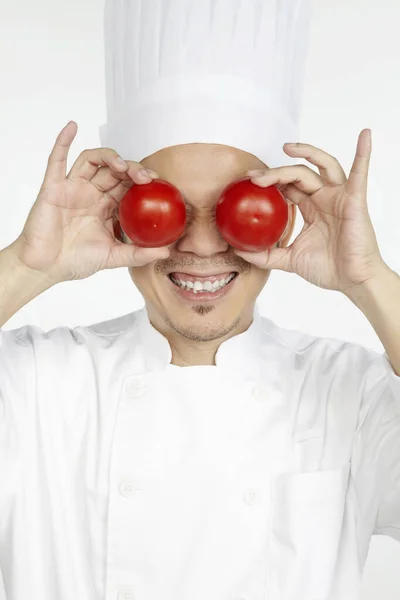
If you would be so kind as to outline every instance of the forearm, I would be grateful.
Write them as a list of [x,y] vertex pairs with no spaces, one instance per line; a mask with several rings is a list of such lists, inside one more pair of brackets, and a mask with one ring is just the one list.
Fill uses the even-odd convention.
[[370,281],[355,289],[350,293],[346,295],[364,314],[371,324],[381,341],[388,356],[394,370],[399,377],[400,375],[400,276],[386,265],[375,279]]
[[30,269],[22,264],[18,257],[18,241],[0,251],[0,328],[15,314],[24,306],[40,294],[49,289],[53,285],[47,277],[40,273]]

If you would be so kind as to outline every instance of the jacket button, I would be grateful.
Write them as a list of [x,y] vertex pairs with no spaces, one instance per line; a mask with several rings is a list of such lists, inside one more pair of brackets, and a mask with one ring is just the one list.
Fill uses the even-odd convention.
[[269,396],[268,390],[264,386],[260,385],[256,385],[253,389],[253,395],[255,399],[261,401],[265,401]]
[[119,591],[117,596],[117,600],[136,600],[136,598],[134,594],[132,589],[124,588]]
[[243,495],[244,502],[250,506],[261,504],[262,502],[263,495],[261,490],[253,489],[246,489]]
[[141,489],[134,480],[128,479],[121,481],[118,487],[119,492],[121,496],[128,497],[130,497],[134,495]]
[[128,381],[125,388],[128,395],[133,398],[137,398],[142,396],[145,392],[145,386],[142,378],[138,377],[137,377]]

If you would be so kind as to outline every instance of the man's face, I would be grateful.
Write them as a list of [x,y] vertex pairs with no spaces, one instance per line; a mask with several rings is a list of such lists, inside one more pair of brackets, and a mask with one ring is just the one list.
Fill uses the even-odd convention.
[[[164,149],[142,160],[141,164],[157,172],[159,177],[176,186],[184,196],[189,211],[185,232],[179,240],[170,246],[170,257],[144,266],[129,269],[132,280],[144,297],[149,316],[154,325],[166,335],[181,336],[189,340],[205,342],[229,337],[246,329],[252,321],[255,301],[269,278],[270,272],[255,267],[236,255],[220,235],[215,222],[215,206],[222,191],[230,183],[244,176],[248,169],[265,169],[266,165],[252,155],[231,147],[211,144],[188,144]],[[235,279],[209,300],[187,299],[170,277],[171,274],[217,275],[221,280],[235,272]]]

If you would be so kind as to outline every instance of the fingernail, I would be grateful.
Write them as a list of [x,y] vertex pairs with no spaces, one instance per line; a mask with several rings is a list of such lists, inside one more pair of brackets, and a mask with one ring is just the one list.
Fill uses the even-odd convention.
[[147,169],[141,169],[139,172],[142,176],[150,178],[152,177],[150,173]]
[[298,145],[297,143],[285,143],[284,146],[289,147],[294,147]]
[[117,161],[121,164],[125,166],[127,166],[127,163],[125,161],[122,157],[118,157]]

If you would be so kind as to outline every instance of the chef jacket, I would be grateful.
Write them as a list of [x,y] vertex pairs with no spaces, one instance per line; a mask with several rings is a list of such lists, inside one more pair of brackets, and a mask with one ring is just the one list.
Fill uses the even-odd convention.
[[47,332],[32,324],[10,331],[0,330],[0,599],[5,600],[303,600],[356,600],[372,534],[386,534],[400,542],[400,382],[387,357],[353,343],[286,330],[260,314],[257,304],[253,321],[248,330],[220,344],[214,366],[172,366],[170,344],[150,323],[146,308],[93,326],[59,327]]

